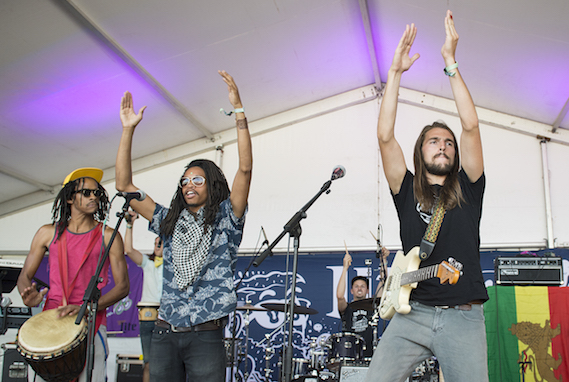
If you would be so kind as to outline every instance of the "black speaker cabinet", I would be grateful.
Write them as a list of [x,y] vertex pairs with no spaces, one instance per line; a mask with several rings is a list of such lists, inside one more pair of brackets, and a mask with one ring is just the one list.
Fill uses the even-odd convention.
[[137,355],[117,354],[116,359],[117,366],[116,371],[116,382],[138,382],[142,381],[143,371],[143,362],[141,356]]
[[2,382],[27,382],[28,370],[28,365],[25,360],[18,352],[15,347],[13,348],[8,348],[4,345],[2,345],[3,350],[4,348],[3,365]]

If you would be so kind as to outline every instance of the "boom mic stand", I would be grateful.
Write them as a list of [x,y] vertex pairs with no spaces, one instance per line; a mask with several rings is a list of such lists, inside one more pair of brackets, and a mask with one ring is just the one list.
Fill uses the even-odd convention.
[[95,344],[95,320],[98,309],[98,302],[101,295],[101,292],[96,285],[104,280],[100,276],[103,267],[109,255],[110,249],[118,231],[118,229],[127,212],[130,202],[135,197],[131,196],[125,196],[126,200],[121,211],[117,213],[118,221],[103,255],[98,264],[96,272],[92,277],[85,292],[82,305],[76,319],[75,324],[79,326],[89,304],[93,313],[87,318],[88,326],[87,349],[85,370],[87,370],[86,379],[87,382],[91,382],[94,364]]
[[333,180],[341,178],[345,175],[345,169],[341,166],[337,166],[333,171],[331,179],[324,183],[316,195],[306,204],[285,224],[284,229],[281,233],[258,258],[253,263],[257,268],[266,257],[273,254],[272,250],[281,239],[288,233],[290,237],[294,238],[293,269],[292,274],[291,293],[288,313],[285,311],[285,318],[288,314],[289,319],[289,330],[286,349],[284,359],[283,366],[285,373],[285,382],[291,382],[292,366],[292,338],[294,323],[294,313],[296,289],[296,282],[298,262],[299,239],[302,232],[300,221],[307,217],[306,212],[323,193],[331,193],[329,189]]

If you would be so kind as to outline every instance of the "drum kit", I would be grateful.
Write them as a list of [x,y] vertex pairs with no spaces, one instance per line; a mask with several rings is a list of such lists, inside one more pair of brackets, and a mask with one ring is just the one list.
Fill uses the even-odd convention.
[[[363,356],[366,345],[364,338],[358,334],[347,332],[339,332],[322,339],[311,338],[308,354],[308,358],[292,358],[292,367],[291,380],[297,382],[317,381],[322,382],[326,381],[339,382],[342,367],[351,366],[367,367],[371,359]],[[245,330],[245,338],[243,342],[238,338],[224,338],[228,367],[239,365],[242,361],[247,359],[247,353],[249,314],[254,311],[270,311],[285,312],[289,307],[285,304],[272,304],[266,303],[256,307],[247,301],[244,305],[239,306],[235,309],[245,312],[244,324]],[[276,379],[270,361],[276,353],[270,340],[273,334],[282,328],[285,322],[271,333],[265,334],[265,338],[258,343],[259,347],[266,343],[265,350],[265,359],[264,380],[269,381],[273,380],[284,381],[282,366],[282,356],[277,364],[279,371],[279,375]],[[373,310],[372,298],[353,302],[353,309],[362,309]],[[317,310],[309,307],[296,305],[294,309],[295,314],[306,314],[310,315],[317,314]],[[249,375],[247,371],[243,374],[242,380],[246,381]],[[369,324],[377,326],[377,319]]]

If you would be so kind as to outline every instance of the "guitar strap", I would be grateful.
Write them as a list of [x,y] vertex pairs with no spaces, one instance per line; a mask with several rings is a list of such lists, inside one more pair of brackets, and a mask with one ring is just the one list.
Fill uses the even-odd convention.
[[434,248],[446,211],[442,198],[439,198],[433,214],[432,215],[423,238],[422,239],[420,246],[419,256],[421,260],[426,260],[431,254]]

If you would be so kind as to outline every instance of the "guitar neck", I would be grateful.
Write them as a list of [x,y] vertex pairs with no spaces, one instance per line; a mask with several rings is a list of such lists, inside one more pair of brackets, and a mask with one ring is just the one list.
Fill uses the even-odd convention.
[[401,275],[401,279],[400,284],[402,286],[413,283],[423,281],[428,279],[437,277],[438,270],[439,264],[418,269],[415,271],[407,272]]

